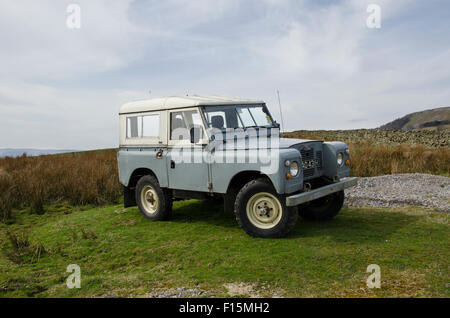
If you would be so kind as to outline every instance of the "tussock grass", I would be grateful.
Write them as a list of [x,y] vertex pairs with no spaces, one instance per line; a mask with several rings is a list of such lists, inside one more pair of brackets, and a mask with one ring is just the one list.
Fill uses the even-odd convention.
[[41,214],[45,211],[45,206],[53,203],[65,201],[72,205],[98,205],[116,203],[121,194],[121,187],[118,181],[118,170],[115,150],[100,151],[31,157],[25,155],[17,158],[0,158],[0,220],[4,221],[11,218],[11,209],[29,207],[32,213]]
[[10,242],[10,246],[4,247],[3,250],[4,255],[11,261],[17,264],[21,265],[24,263],[33,263],[38,262],[40,258],[46,251],[44,247],[41,243],[30,243],[27,234],[23,233],[17,233],[7,232],[6,235]]
[[450,148],[428,148],[421,145],[401,145],[397,146],[381,145],[373,145],[369,143],[349,143],[349,147],[351,154],[351,174],[354,176],[367,177],[390,174],[403,173],[426,173],[450,176]]

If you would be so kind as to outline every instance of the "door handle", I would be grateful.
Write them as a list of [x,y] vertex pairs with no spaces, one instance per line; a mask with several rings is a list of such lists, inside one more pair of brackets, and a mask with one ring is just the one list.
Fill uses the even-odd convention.
[[172,159],[170,163],[170,168],[173,169],[175,168],[175,163]]

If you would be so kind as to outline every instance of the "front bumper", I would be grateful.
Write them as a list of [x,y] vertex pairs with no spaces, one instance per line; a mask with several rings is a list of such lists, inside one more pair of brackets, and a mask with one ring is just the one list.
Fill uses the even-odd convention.
[[310,201],[323,197],[328,195],[357,185],[357,177],[349,177],[343,179],[339,182],[330,184],[307,192],[304,192],[290,196],[286,197],[286,206],[294,206]]

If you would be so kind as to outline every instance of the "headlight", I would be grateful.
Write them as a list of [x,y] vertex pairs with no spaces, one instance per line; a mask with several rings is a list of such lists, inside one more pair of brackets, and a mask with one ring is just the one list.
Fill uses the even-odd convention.
[[343,158],[343,153],[341,152],[339,152],[337,156],[337,162],[338,166],[342,166],[344,161]]
[[292,161],[290,164],[289,169],[290,169],[290,173],[293,177],[297,176],[297,175],[299,171],[299,167],[297,162],[296,161]]

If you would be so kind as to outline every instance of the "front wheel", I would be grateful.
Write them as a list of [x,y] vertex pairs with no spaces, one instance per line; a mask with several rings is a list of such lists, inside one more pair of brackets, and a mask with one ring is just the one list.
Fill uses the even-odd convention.
[[344,201],[344,191],[338,191],[340,192],[333,193],[329,195],[306,203],[298,206],[299,215],[305,220],[314,221],[320,221],[332,219],[334,217],[339,213],[342,208]]
[[167,219],[170,215],[172,207],[172,199],[167,190],[160,187],[158,182],[156,178],[150,175],[147,175],[140,178],[136,186],[136,202],[138,206],[140,211],[146,219],[155,220],[162,220]]
[[266,179],[257,179],[249,182],[241,189],[237,195],[235,203],[235,213],[237,221],[241,228],[248,234],[255,237],[275,238],[284,236],[295,226],[298,216],[296,207],[287,207],[282,196],[278,195],[271,184]]

